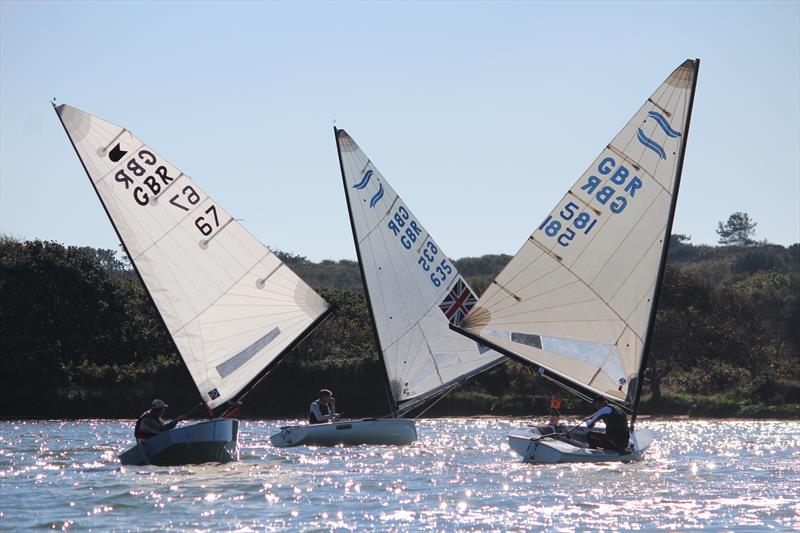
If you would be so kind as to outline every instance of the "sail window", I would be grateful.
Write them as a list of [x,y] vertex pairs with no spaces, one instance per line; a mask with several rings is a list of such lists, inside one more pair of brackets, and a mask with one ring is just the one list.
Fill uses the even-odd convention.
[[280,333],[280,329],[277,326],[268,333],[240,352],[219,365],[216,368],[221,377],[226,377],[238,369],[248,361],[268,344],[274,340]]

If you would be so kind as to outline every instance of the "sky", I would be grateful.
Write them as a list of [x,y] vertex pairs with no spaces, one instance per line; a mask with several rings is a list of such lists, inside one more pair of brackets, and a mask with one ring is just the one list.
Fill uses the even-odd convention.
[[695,244],[715,244],[717,223],[742,210],[757,222],[756,238],[787,245],[800,241],[800,2],[290,2],[20,2],[0,0],[0,233],[20,239],[54,240],[64,244],[117,249],[118,241],[49,102],[52,97],[127,128],[179,168],[269,247],[300,254],[313,260],[355,258],[332,127],[346,129],[451,258],[495,253],[515,253],[542,219],[667,75],[688,57],[702,60],[673,232],[690,235]]

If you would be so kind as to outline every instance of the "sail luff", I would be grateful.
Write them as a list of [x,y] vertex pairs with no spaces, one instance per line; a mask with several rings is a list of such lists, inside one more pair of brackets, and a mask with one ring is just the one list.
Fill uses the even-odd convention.
[[[173,337],[169,332],[169,328],[138,267],[133,259],[133,255],[129,250],[115,222],[110,213],[102,196],[97,188],[97,185],[93,179],[76,145],[57,108],[55,102],[52,102],[53,108],[65,133],[79,160],[103,209],[115,232],[120,244],[128,257],[131,264],[150,302],[154,308],[164,330],[168,332],[168,336],[175,352],[183,357],[179,348]],[[203,394],[195,380],[192,380],[202,400]],[[207,408],[210,417],[211,412]]]
[[694,62],[694,71],[693,82],[689,98],[688,110],[678,162],[678,166],[675,179],[674,190],[671,201],[670,211],[664,235],[664,240],[651,311],[648,324],[646,337],[644,341],[643,354],[638,375],[630,425],[631,432],[633,431],[637,415],[644,378],[644,373],[648,361],[660,294],[662,287],[663,276],[666,264],[679,191],[689,133],[700,63],[700,59],[696,58]]
[[391,383],[386,362],[383,356],[383,352],[369,292],[369,287],[359,244],[358,236],[352,210],[351,200],[347,188],[347,180],[342,158],[341,148],[338,134],[339,130],[334,126],[334,135],[337,149],[337,153],[345,196],[348,209],[348,214],[360,273],[364,289],[364,293],[374,337],[375,345],[378,350],[378,356],[384,376],[384,382],[392,414],[396,414],[398,410],[398,404],[391,390]]

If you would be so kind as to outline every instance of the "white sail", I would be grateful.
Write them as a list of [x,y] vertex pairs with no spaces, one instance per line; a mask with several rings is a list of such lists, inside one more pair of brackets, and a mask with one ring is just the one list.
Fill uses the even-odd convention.
[[470,311],[462,327],[469,333],[576,384],[616,401],[631,403],[645,345],[667,227],[676,186],[697,67],[696,61],[687,60],[666,79],[552,210]]
[[61,105],[55,109],[105,209],[167,327],[207,406],[212,409],[235,397],[324,313],[329,305],[188,177],[127,130],[67,105]]
[[476,300],[471,288],[459,274],[455,266],[360,148],[344,130],[336,130],[337,142],[353,229],[369,300],[392,393],[396,402],[406,409],[445,388],[504,361],[505,357],[450,330],[449,323],[459,324]]

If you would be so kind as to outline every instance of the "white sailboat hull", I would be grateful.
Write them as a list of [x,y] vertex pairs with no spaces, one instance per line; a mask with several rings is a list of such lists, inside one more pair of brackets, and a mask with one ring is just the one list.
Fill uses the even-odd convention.
[[[611,450],[587,448],[566,442],[555,437],[543,436],[537,428],[525,428],[511,432],[508,436],[510,447],[526,461],[543,464],[585,462],[629,462],[641,460],[652,441],[652,434],[646,430],[639,430],[632,433],[629,445],[633,453],[624,454]],[[579,428],[582,432],[575,431],[571,435],[579,440],[582,434],[585,439],[586,429]]]
[[222,418],[183,426],[164,432],[139,443],[119,456],[120,462],[125,465],[147,465],[168,466],[214,462],[222,463],[239,460],[238,435],[239,420]]
[[280,447],[288,447],[304,445],[316,446],[355,445],[367,444],[372,445],[409,445],[417,439],[415,420],[402,418],[380,419],[372,418],[358,420],[340,421],[331,423],[290,426],[282,427],[279,433],[270,436],[270,440],[273,446]]

